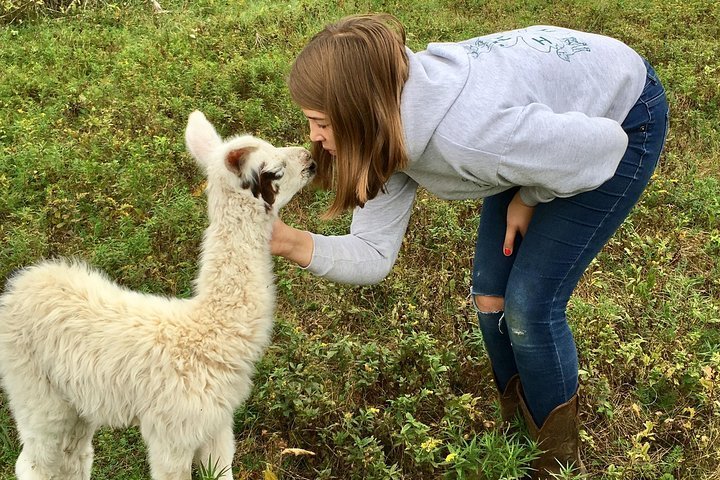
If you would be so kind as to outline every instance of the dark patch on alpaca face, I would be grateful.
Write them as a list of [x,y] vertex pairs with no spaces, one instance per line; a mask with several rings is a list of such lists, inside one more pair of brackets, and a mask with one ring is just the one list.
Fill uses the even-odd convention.
[[[257,190],[265,202],[265,210],[269,213],[272,209],[278,190],[277,186],[272,183],[282,177],[282,172],[262,171],[259,178],[259,184]],[[253,192],[256,196],[258,195],[254,192]]]
[[253,170],[242,176],[243,180],[241,187],[250,191],[254,197],[263,199],[265,203],[265,210],[269,213],[272,209],[278,190],[277,186],[272,183],[280,178],[284,175],[279,171],[264,171],[265,164],[260,165],[260,172]]
[[259,176],[257,172],[253,170],[247,175],[245,177],[241,187],[245,189],[249,189],[255,198],[259,198],[260,192],[260,180]]

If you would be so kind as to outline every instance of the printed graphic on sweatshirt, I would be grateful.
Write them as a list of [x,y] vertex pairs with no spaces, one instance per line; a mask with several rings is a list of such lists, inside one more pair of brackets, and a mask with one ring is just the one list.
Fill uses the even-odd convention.
[[548,28],[541,28],[537,29],[522,29],[476,38],[463,46],[471,57],[477,58],[484,54],[490,53],[494,48],[510,48],[526,46],[540,52],[547,53],[555,52],[559,58],[567,62],[571,60],[571,56],[579,52],[591,51],[590,47],[585,43],[572,36],[564,36],[569,32]]

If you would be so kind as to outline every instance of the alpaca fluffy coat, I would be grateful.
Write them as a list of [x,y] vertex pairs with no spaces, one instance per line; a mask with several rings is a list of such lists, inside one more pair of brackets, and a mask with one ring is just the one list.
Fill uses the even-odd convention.
[[156,480],[190,480],[192,461],[216,464],[226,480],[232,478],[230,467],[234,453],[233,412],[250,394],[254,366],[269,341],[273,320],[275,295],[269,242],[276,213],[313,176],[314,164],[306,150],[298,147],[278,148],[252,136],[233,137],[223,142],[201,112],[192,113],[185,134],[188,149],[208,175],[208,213],[211,220],[204,237],[200,265],[193,298],[179,300],[129,291],[80,261],[49,260],[21,270],[8,281],[7,290],[0,299],[0,373],[23,447],[15,468],[19,480],[89,480],[93,453],[91,439],[98,426],[122,427],[137,424],[147,446],[152,477]]

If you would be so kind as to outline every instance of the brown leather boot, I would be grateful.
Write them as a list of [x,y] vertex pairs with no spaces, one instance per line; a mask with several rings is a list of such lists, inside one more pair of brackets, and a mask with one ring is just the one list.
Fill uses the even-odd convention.
[[539,458],[533,461],[531,465],[532,471],[530,478],[534,480],[549,480],[555,478],[551,475],[560,473],[562,468],[571,464],[574,468],[576,473],[585,474],[586,470],[580,458],[579,451],[580,444],[579,437],[578,399],[577,393],[567,402],[557,407],[548,415],[542,427],[538,428],[527,407],[520,391],[518,391],[520,408],[526,421],[531,439],[537,442],[542,452]]
[[503,430],[509,427],[519,411],[520,399],[519,392],[522,392],[522,388],[519,375],[515,374],[508,382],[503,392],[499,394],[500,411],[502,422],[500,426]]

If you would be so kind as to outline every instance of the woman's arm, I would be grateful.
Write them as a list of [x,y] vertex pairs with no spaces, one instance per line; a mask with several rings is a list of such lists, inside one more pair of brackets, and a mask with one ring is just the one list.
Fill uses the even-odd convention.
[[510,110],[517,110],[518,116],[511,136],[502,155],[503,159],[497,170],[498,177],[508,183],[521,186],[520,193],[523,204],[530,206],[551,201],[557,197],[568,197],[596,188],[613,176],[626,149],[628,138],[621,125],[612,119],[600,117],[590,117],[580,112],[555,113],[545,105],[535,103],[522,107],[516,107]]
[[278,218],[274,225],[271,241],[271,254],[281,256],[295,263],[304,268],[308,266],[312,259],[314,244],[311,234],[309,232],[291,227]]
[[333,282],[360,285],[379,283],[390,271],[397,257],[412,209],[417,187],[417,183],[403,173],[398,172],[392,176],[386,185],[385,191],[366,203],[364,208],[355,208],[349,234],[328,236],[308,232],[290,227],[279,221],[275,223],[271,245],[272,252],[296,263],[310,272]]
[[518,233],[524,238],[534,212],[534,207],[523,204],[519,190],[514,196],[508,207],[507,214],[507,223],[506,234],[503,246],[503,252],[505,256],[510,256],[513,252],[515,240]]

